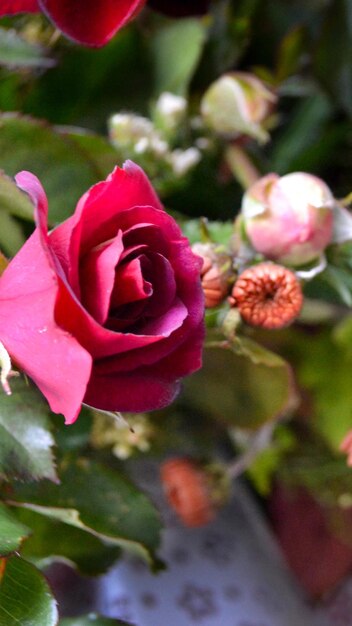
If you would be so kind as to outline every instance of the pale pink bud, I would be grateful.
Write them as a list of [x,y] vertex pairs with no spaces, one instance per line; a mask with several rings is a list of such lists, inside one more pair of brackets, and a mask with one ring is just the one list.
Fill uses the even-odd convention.
[[262,81],[252,74],[243,72],[233,72],[224,75],[214,82],[205,93],[201,103],[201,113],[207,125],[218,133],[232,137],[239,135],[247,135],[264,143],[269,137],[263,125],[271,113],[276,102],[277,97]]
[[260,179],[250,187],[244,196],[242,204],[242,216],[244,228],[247,236],[254,249],[268,258],[288,265],[299,266],[315,260],[332,240],[334,198],[328,186],[318,177],[302,172],[297,172],[280,177],[276,174],[272,173]]

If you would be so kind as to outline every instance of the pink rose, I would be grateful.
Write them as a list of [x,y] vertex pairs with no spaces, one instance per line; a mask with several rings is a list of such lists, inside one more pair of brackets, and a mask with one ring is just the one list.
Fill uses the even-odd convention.
[[37,229],[10,263],[0,279],[0,339],[18,367],[31,377],[47,399],[53,412],[65,414],[66,424],[76,420],[82,401],[99,409],[115,411],[145,411],[164,407],[172,401],[180,388],[180,378],[200,368],[203,336],[203,299],[200,281],[200,258],[194,255],[176,223],[163,209],[149,181],[142,170],[130,161],[121,169],[117,167],[107,180],[92,187],[79,201],[74,215],[48,234],[47,229],[47,199],[39,180],[29,172],[22,172],[16,176],[17,185],[29,194],[35,206]]
[[77,42],[88,46],[97,47],[105,45],[116,33],[122,27],[133,17],[135,13],[143,7],[145,0],[0,0],[0,16],[9,15],[25,12],[34,13],[43,12],[53,23],[59,29],[68,37]]

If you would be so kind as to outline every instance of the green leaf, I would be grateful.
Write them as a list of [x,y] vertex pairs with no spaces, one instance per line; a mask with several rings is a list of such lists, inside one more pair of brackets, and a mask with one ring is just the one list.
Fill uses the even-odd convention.
[[[289,485],[296,486],[303,486],[311,492],[314,497],[324,505],[341,508],[346,516],[344,522],[348,524],[349,538],[347,542],[350,546],[351,538],[351,526],[348,511],[352,503],[352,475],[351,468],[347,465],[345,456],[337,453],[315,434],[313,438],[306,433],[304,438],[300,437],[299,445],[296,445],[286,457],[284,461],[278,469],[279,482],[282,480]],[[338,530],[342,531],[341,525]]]
[[63,461],[60,473],[60,486],[42,482],[34,490],[24,485],[18,485],[11,497],[11,504],[23,506],[40,514],[90,533],[109,544],[127,549],[153,563],[155,551],[159,544],[161,524],[156,510],[146,496],[142,493],[119,472],[105,467],[91,460],[81,459]]
[[154,64],[155,78],[155,94],[158,95],[165,90],[180,95],[186,95],[189,84],[199,60],[206,37],[206,30],[204,25],[200,20],[194,19],[186,19],[173,22],[169,22],[164,26],[155,31],[154,35],[150,38],[151,52]]
[[49,218],[52,223],[60,222],[72,214],[79,198],[92,185],[100,180],[102,172],[92,157],[92,147],[90,151],[81,149],[77,142],[67,133],[63,134],[57,129],[44,122],[15,114],[1,114],[0,119],[0,167],[8,174],[13,176],[21,170],[28,170],[37,175],[43,184],[49,200]]
[[96,614],[92,614],[82,617],[68,618],[61,620],[59,626],[122,626],[132,626],[132,625],[124,621],[117,619],[105,618],[100,616]]
[[304,31],[302,27],[297,27],[297,26],[287,33],[281,42],[278,54],[278,59],[276,71],[276,78],[279,84],[281,82],[296,72],[299,66],[303,51],[304,51],[303,47]]
[[202,369],[185,382],[185,394],[189,403],[194,405],[205,413],[220,421],[225,421],[232,425],[248,429],[256,428],[268,421],[277,419],[294,406],[296,400],[292,380],[292,375],[289,365],[279,356],[265,349],[248,339],[243,339],[243,347],[237,351],[241,353],[236,355],[228,343],[223,348],[212,347],[205,350],[204,360]]
[[55,600],[43,575],[31,564],[19,557],[12,557],[7,561],[5,572],[2,579],[0,587],[0,626],[56,626],[58,622],[58,614]]
[[122,158],[111,144],[108,139],[100,135],[93,133],[81,128],[60,126],[56,126],[55,129],[63,139],[73,142],[77,151],[81,153],[91,165],[93,171],[94,169],[98,180],[105,179],[117,164],[121,165]]
[[312,425],[332,448],[338,449],[343,438],[352,427],[352,390],[351,381],[352,353],[350,345],[351,333],[351,319],[347,318],[333,335],[328,329],[321,332],[316,336],[309,335],[309,347],[307,351],[307,336],[295,337],[294,349],[300,353],[297,368],[297,374],[301,385],[310,392],[313,401],[312,408]]
[[61,453],[62,454],[73,451],[77,454],[89,445],[90,441],[93,417],[92,412],[88,407],[82,406],[78,417],[76,421],[68,427],[63,421],[61,416],[57,415],[53,415],[52,419],[55,426],[55,438],[56,444]]
[[41,46],[27,42],[22,37],[17,34],[15,30],[0,28],[0,64],[12,69],[17,68],[48,68],[55,65],[55,61],[45,57],[45,51]]
[[327,122],[330,118],[332,114],[332,106],[327,97],[322,93],[318,92],[299,104],[273,147],[271,162],[271,170],[283,175],[294,168],[300,169],[299,163],[306,150],[310,150],[311,146],[319,139]]
[[105,544],[92,534],[71,526],[23,508],[17,508],[18,518],[32,529],[32,535],[29,540],[25,542],[21,552],[22,556],[35,564],[41,569],[51,563],[59,561],[67,563],[72,567],[76,567],[84,575],[93,576],[105,573],[119,557],[121,552],[119,547]]
[[[233,236],[234,226],[232,221],[221,222],[219,221],[205,221],[205,227],[210,239],[212,242],[221,244],[228,247],[232,234]],[[184,235],[190,240],[191,244],[203,241],[203,230],[202,221],[198,219],[192,219],[188,220],[180,218],[181,225]]]
[[332,336],[337,345],[344,350],[348,358],[352,358],[352,315],[347,315],[335,328]]
[[319,40],[315,46],[314,63],[314,72],[323,85],[329,92],[334,101],[344,108],[347,113],[352,117],[352,83],[351,66],[352,44],[352,12],[350,0],[340,0],[339,2],[330,4],[326,12],[324,24],[320,28],[319,35]]
[[328,265],[328,266],[324,272],[321,276],[321,279],[327,283],[335,292],[338,296],[341,302],[349,307],[352,307],[352,275],[350,270],[340,267],[336,267],[332,265]]
[[249,42],[250,26],[250,15],[251,11],[249,7],[242,11],[237,1],[235,6],[229,2],[218,2],[211,5],[211,18],[210,25],[200,64],[197,70],[196,79],[197,85],[201,84],[203,89],[207,87],[209,83],[218,78],[223,73],[236,67]]
[[296,443],[295,437],[287,427],[279,424],[275,431],[273,439],[269,446],[260,452],[247,470],[247,475],[253,484],[256,490],[262,497],[266,497],[270,496],[272,485],[278,470],[285,462],[288,453],[292,451],[295,447]]
[[53,481],[57,480],[53,456],[51,449],[54,443],[50,430],[49,409],[39,392],[22,378],[11,380],[12,395],[8,396],[3,393],[0,394],[0,476],[8,480],[15,479],[28,481],[46,478]]
[[19,217],[33,222],[33,206],[26,194],[19,190],[14,181],[7,177],[4,173],[0,172],[0,247],[7,255],[13,256],[25,242],[25,236],[19,221],[15,220],[13,216]]
[[12,256],[22,247],[26,240],[25,236],[20,224],[8,213],[0,209],[0,247],[7,255]]
[[[147,112],[152,90],[152,79],[149,54],[146,43],[150,41],[150,33],[148,27],[145,31],[134,20],[119,32],[118,36],[113,38],[109,44],[98,49],[91,49],[81,46],[73,46],[61,39],[60,52],[60,62],[50,72],[46,72],[31,83],[31,89],[18,94],[13,110],[21,110],[56,123],[71,124],[82,124],[87,127],[97,130],[105,129],[107,116],[122,110],[126,111]],[[18,96],[22,94],[21,102],[22,106],[18,105]]]
[[4,505],[0,503],[0,556],[3,557],[9,555],[20,548],[23,540],[31,534],[31,530],[19,521],[16,518]]
[[0,171],[0,209],[9,213],[14,216],[22,218],[26,220],[33,221],[33,205],[29,199],[29,197],[17,187],[14,181],[3,173]]

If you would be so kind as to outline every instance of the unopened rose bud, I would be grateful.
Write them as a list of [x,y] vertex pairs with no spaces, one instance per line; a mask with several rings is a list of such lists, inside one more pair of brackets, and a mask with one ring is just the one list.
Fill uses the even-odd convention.
[[205,244],[197,243],[192,246],[192,251],[203,259],[203,265],[201,271],[201,281],[205,299],[205,308],[214,308],[218,306],[224,301],[230,290],[232,273],[232,265],[230,256],[226,253],[220,250],[216,244]]
[[279,329],[291,324],[299,314],[303,303],[303,295],[299,281],[292,271],[282,266],[269,262],[264,262],[247,269],[240,275],[233,288],[232,293],[229,299],[232,306],[236,306],[245,322],[253,326],[257,326],[269,329]]
[[190,459],[179,457],[175,457],[163,463],[161,467],[161,480],[166,497],[170,506],[176,513],[185,526],[192,527],[202,526],[210,522],[215,518],[217,510],[229,497],[230,481],[225,469],[218,465],[203,466]]
[[254,249],[268,258],[288,265],[299,266],[308,263],[317,259],[331,241],[333,228],[333,208],[335,203],[333,195],[327,185],[318,177],[302,172],[296,172],[281,177],[273,173],[263,177],[251,186],[245,194],[242,203],[242,220],[246,235]]
[[277,100],[276,96],[262,81],[252,74],[243,72],[234,72],[223,75],[208,88],[201,102],[201,112],[206,124],[217,133],[231,137],[238,135],[247,135],[262,142],[268,141],[269,136],[263,125],[270,115]]

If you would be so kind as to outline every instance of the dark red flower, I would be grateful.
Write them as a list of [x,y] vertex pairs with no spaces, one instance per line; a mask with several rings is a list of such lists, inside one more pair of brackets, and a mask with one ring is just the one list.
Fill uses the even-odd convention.
[[0,0],[0,16],[11,15],[26,12],[34,13],[43,12],[64,35],[79,43],[89,46],[96,47],[105,45],[115,34],[121,28],[144,6],[146,0]]
[[37,229],[11,262],[0,278],[0,339],[18,367],[31,377],[46,397],[53,411],[65,415],[67,423],[74,422],[83,402],[102,410],[139,412],[160,408],[170,403],[178,392],[181,378],[200,367],[203,336],[203,296],[200,281],[200,258],[194,255],[176,223],[163,209],[144,172],[132,162],[127,162],[123,169],[116,168],[107,180],[92,187],[80,200],[73,216],[49,233],[47,229],[47,199],[38,178],[27,172],[18,173],[16,180],[18,186],[29,194],[36,208]]
[[208,10],[210,4],[210,0],[148,0],[148,5],[152,8],[163,13],[164,14],[173,17],[180,17],[205,14]]

